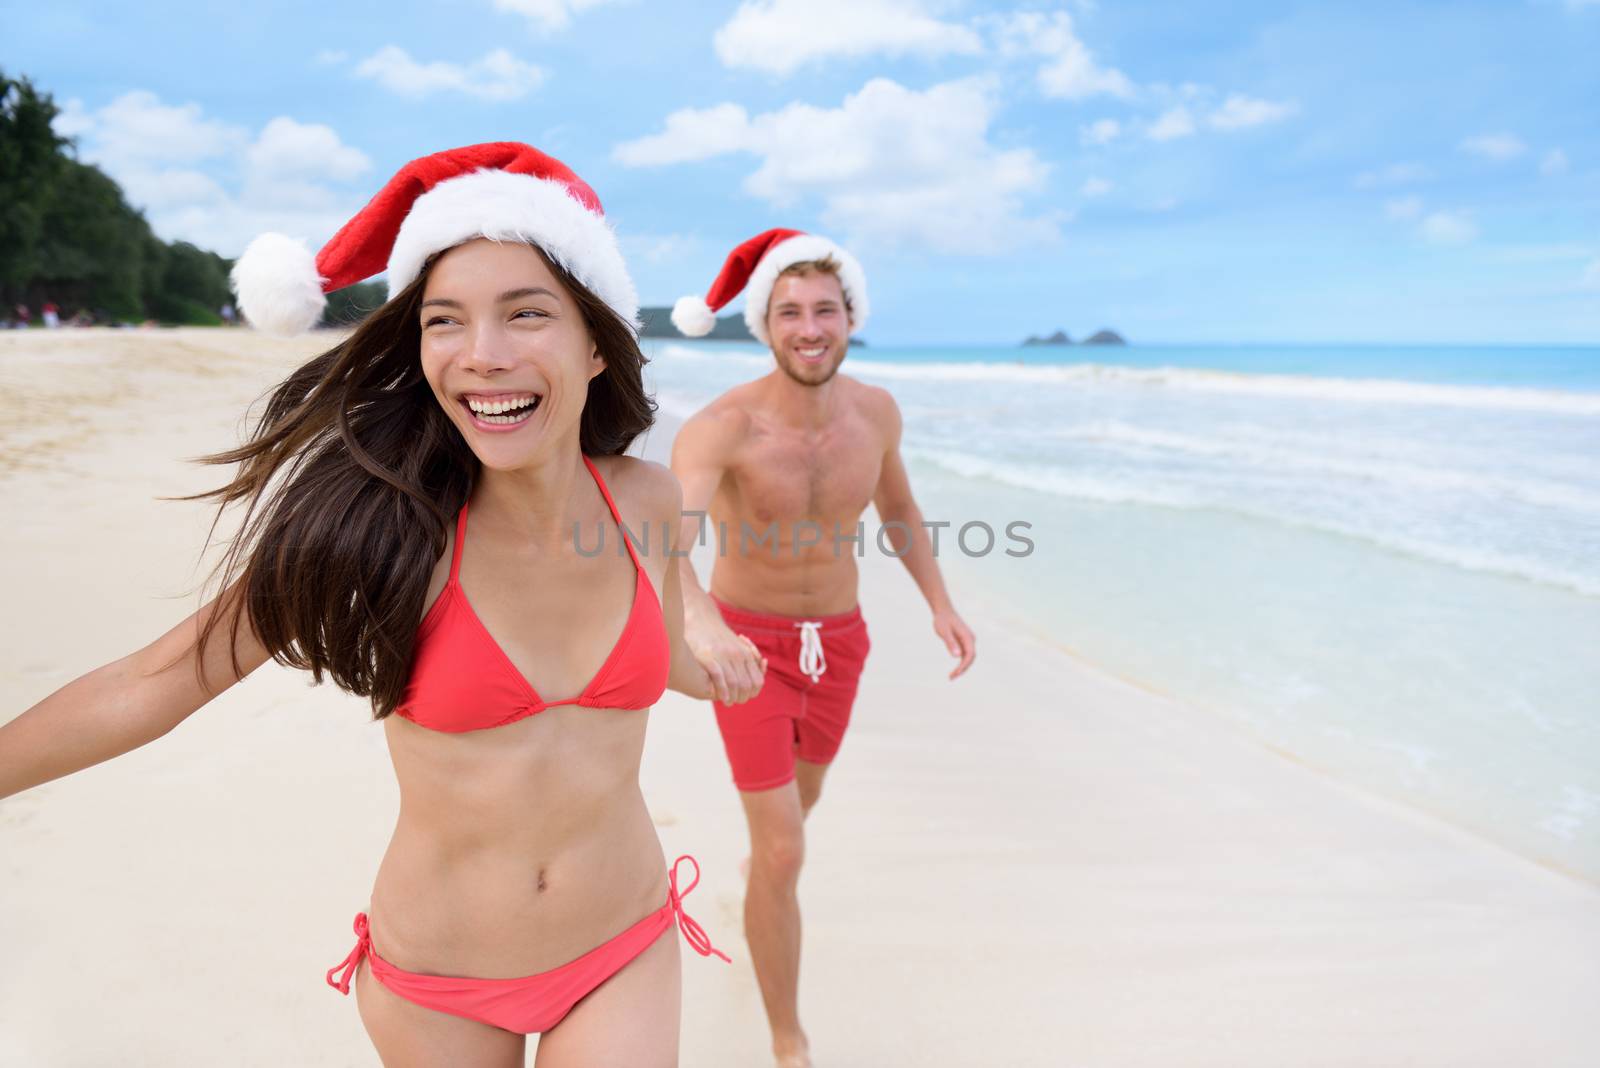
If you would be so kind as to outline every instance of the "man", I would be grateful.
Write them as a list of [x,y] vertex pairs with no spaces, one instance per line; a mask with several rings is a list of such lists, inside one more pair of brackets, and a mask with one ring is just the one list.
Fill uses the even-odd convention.
[[707,594],[686,557],[680,561],[688,645],[715,681],[717,720],[749,824],[751,847],[745,907],[745,930],[771,1029],[774,1054],[782,1068],[810,1065],[807,1040],[797,1014],[801,922],[796,890],[805,848],[804,819],[820,797],[824,776],[842,741],[870,644],[857,602],[857,553],[876,550],[881,541],[860,522],[868,503],[876,505],[885,543],[900,557],[932,609],[934,631],[958,661],[949,678],[960,676],[974,660],[975,639],[950,602],[900,456],[901,416],[889,392],[838,373],[853,331],[864,323],[868,309],[864,276],[854,257],[828,240],[790,230],[771,230],[736,248],[705,301],[686,297],[675,306],[672,320],[686,335],[702,336],[714,325],[714,312],[746,289],[746,320],[755,336],[771,348],[777,367],[765,377],[729,390],[684,424],[675,441],[671,463],[684,488],[686,545],[703,532],[696,512],[707,512],[720,543]]

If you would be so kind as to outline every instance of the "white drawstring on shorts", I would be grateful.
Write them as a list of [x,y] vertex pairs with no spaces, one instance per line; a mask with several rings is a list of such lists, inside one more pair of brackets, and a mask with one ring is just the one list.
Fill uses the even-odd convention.
[[819,621],[803,621],[793,624],[801,630],[801,645],[798,657],[799,670],[810,677],[815,685],[826,670],[826,662],[820,637],[820,631],[823,624]]

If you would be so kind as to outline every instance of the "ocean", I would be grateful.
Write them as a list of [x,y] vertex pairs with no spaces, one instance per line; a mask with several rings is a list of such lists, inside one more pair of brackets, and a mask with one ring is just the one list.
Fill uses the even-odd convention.
[[[957,597],[1105,669],[1222,720],[1295,759],[1370,792],[1426,811],[1531,859],[1600,883],[1600,347],[1164,346],[1107,347],[870,347],[851,350],[844,372],[892,390],[905,416],[903,451],[925,517],[946,522],[939,555]],[[647,375],[665,412],[685,417],[727,387],[766,372],[772,358],[755,345],[651,340]],[[1019,521],[1033,547],[1021,557],[1005,529]],[[978,526],[957,541],[958,528],[977,521],[998,533],[990,551]]]

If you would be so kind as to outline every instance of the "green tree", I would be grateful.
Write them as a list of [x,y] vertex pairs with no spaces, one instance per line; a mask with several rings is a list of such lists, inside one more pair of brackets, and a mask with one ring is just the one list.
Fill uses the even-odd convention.
[[320,325],[335,327],[352,326],[360,322],[385,302],[387,295],[387,285],[380,282],[360,282],[328,293],[327,302]]
[[94,166],[68,160],[55,186],[44,216],[45,223],[28,289],[35,299],[49,298],[69,310],[87,309],[98,316],[138,320],[153,312],[147,306],[146,294],[158,287],[166,249],[150,230],[144,218],[126,202],[117,184]]
[[155,280],[157,284],[146,302],[151,313],[163,321],[197,325],[215,325],[221,322],[218,310],[222,304],[231,300],[227,274],[229,261],[186,242],[176,242],[166,248],[164,268]]
[[26,78],[12,79],[0,70],[0,296],[7,311],[14,302],[27,297],[28,284],[38,269],[38,244],[44,229],[49,195],[66,160],[61,151],[65,143],[50,125],[59,112],[48,95],[41,95]]
[[5,311],[14,303],[54,301],[69,314],[85,308],[100,318],[141,320],[150,316],[169,323],[217,324],[219,306],[230,299],[227,277],[232,262],[184,241],[166,245],[155,236],[142,214],[128,203],[117,183],[96,167],[73,158],[72,142],[56,134],[51,124],[59,112],[49,95],[36,89],[26,77],[13,79],[0,72],[0,303]]

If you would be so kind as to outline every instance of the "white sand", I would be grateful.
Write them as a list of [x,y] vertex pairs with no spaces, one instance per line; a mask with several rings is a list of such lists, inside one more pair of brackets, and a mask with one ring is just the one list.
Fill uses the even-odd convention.
[[[821,1068],[852,1066],[1593,1066],[1600,1052],[1600,890],[1523,860],[1421,815],[1363,797],[1258,746],[1221,722],[1125,684],[968,611],[981,640],[978,666],[954,685],[915,589],[895,562],[869,556],[862,595],[875,645],[851,732],[814,818],[803,892],[806,946],[802,1008]],[[145,751],[0,803],[0,1065],[375,1065],[352,1002],[324,987],[321,974],[345,954],[392,824],[397,799],[380,733],[362,702],[270,665]],[[0,334],[0,493],[5,503],[0,581],[8,594],[0,677],[0,719],[8,718],[79,673],[146,642],[190,610],[207,508],[155,500],[212,486],[219,474],[183,460],[233,443],[244,405],[320,342],[275,343],[235,331],[125,332]],[[764,1065],[765,1026],[740,932],[738,861],[745,851],[743,826],[709,708],[670,694],[653,716],[644,785],[668,852],[696,852],[707,877],[688,905],[737,964],[686,958],[683,1063],[691,1068]],[[663,424],[647,445],[663,457],[673,428]]]

